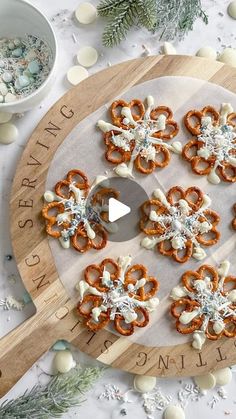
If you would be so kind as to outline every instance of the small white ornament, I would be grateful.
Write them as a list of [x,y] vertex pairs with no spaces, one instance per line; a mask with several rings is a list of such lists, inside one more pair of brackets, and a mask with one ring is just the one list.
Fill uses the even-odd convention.
[[77,66],[73,66],[68,70],[67,75],[67,79],[69,82],[70,83],[75,86],[76,85],[80,83],[80,82],[88,77],[88,72],[84,67],[77,65],[79,66],[75,65]]
[[165,409],[164,414],[164,419],[185,419],[185,415],[184,411],[181,406],[177,405],[170,405]]
[[97,62],[98,58],[98,54],[96,49],[90,46],[86,46],[82,48],[81,48],[78,53],[77,56],[77,60],[79,64],[85,67],[90,67],[92,66]]
[[141,375],[136,375],[134,379],[134,389],[139,392],[143,393],[147,393],[151,391],[155,388],[156,384],[156,377]]
[[12,118],[12,115],[14,114],[7,112],[0,112],[0,124],[9,122]]
[[97,17],[97,11],[96,9],[91,3],[87,2],[82,2],[78,7],[75,12],[75,16],[79,23],[85,24],[89,24],[95,21]]
[[214,375],[210,373],[207,374],[194,377],[194,380],[197,386],[202,390],[206,390],[214,388],[216,384],[216,379]]
[[232,66],[235,67],[236,67],[236,49],[235,49],[228,47],[229,48],[225,48],[218,58],[218,62],[219,61]]
[[196,56],[200,57],[207,58],[214,60],[216,60],[217,56],[217,54],[215,50],[211,47],[207,46],[201,48],[197,51]]
[[228,6],[228,7],[227,11],[230,17],[234,19],[236,19],[236,2],[235,0],[231,2]]
[[213,372],[213,374],[216,380],[216,385],[220,386],[224,386],[230,383],[232,379],[232,372],[230,368],[228,367]]
[[14,124],[10,123],[7,123],[0,125],[0,143],[5,144],[9,144],[15,141],[18,135],[18,130]]
[[66,350],[62,351],[60,351],[55,355],[54,360],[54,365],[56,369],[59,373],[65,373],[69,372],[72,368],[74,368],[76,364],[70,351]]

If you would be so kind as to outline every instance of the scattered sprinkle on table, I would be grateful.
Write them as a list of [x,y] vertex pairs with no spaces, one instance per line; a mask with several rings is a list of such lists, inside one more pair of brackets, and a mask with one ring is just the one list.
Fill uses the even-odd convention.
[[87,2],[82,2],[78,7],[75,12],[75,16],[79,23],[85,24],[89,24],[95,21],[97,17],[97,11],[96,9],[91,3]]
[[85,67],[90,67],[94,65],[97,62],[98,58],[98,54],[96,49],[90,46],[85,46],[78,51],[77,58],[78,63]]
[[41,86],[48,76],[50,72],[52,63],[52,55],[50,47],[41,39],[32,35],[25,35],[25,37],[12,39],[6,38],[0,38],[0,102],[7,103],[21,99],[31,94]]
[[68,70],[67,75],[67,79],[72,85],[76,85],[88,77],[88,72],[84,67],[77,65],[79,66],[73,66]]

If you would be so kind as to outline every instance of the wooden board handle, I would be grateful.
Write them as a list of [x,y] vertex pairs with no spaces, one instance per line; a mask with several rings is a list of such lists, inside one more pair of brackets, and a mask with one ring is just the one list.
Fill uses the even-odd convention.
[[26,372],[60,337],[60,333],[59,329],[53,327],[53,318],[51,317],[46,320],[43,312],[37,313],[0,340],[0,397],[4,396]]

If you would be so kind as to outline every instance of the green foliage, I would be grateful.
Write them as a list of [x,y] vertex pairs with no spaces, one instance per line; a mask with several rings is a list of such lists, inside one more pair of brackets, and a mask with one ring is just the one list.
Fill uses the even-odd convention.
[[160,39],[173,40],[177,38],[182,39],[188,32],[193,29],[193,25],[196,19],[201,18],[205,23],[209,23],[207,17],[201,6],[201,0],[102,0],[98,6],[98,14],[107,18],[108,22],[103,34],[103,45],[107,47],[111,47],[118,44],[125,39],[131,27],[135,25],[143,27],[152,32],[156,32],[160,33]]
[[0,419],[41,419],[60,418],[70,407],[80,405],[85,400],[83,396],[86,391],[89,390],[96,380],[100,377],[103,370],[98,368],[87,368],[83,370],[78,367],[76,367],[66,374],[57,375],[45,386],[35,386],[31,391],[27,391],[21,396],[19,398],[3,402],[0,408]]

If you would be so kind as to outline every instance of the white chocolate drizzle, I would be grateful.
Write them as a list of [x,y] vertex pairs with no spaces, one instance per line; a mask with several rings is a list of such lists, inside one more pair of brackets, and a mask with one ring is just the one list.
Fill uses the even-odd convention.
[[198,140],[204,145],[197,151],[197,155],[207,160],[211,157],[215,158],[215,163],[207,177],[208,181],[213,184],[219,184],[221,180],[217,173],[217,169],[227,163],[236,168],[236,158],[234,157],[236,150],[236,134],[233,127],[227,123],[227,116],[234,111],[230,103],[222,103],[221,107],[220,116],[220,120],[218,125],[213,125],[211,117],[207,116],[202,118],[201,123],[201,133],[198,137]]
[[[102,120],[99,120],[97,124],[100,129],[105,133],[111,131],[112,135],[111,141],[115,146],[127,151],[131,151],[131,159],[128,164],[124,163],[118,164],[114,170],[117,175],[126,178],[133,178],[133,171],[134,161],[139,154],[142,157],[147,161],[155,161],[157,152],[154,146],[156,145],[160,145],[177,154],[181,154],[182,150],[182,144],[178,141],[172,143],[172,145],[165,142],[160,138],[154,138],[153,133],[166,130],[166,114],[160,114],[156,120],[151,119],[150,115],[152,110],[154,109],[154,98],[150,95],[146,98],[147,108],[143,119],[136,121],[133,118],[131,111],[129,107],[123,107],[121,111],[121,115],[124,116],[123,124],[127,125],[127,130]],[[114,135],[113,131],[119,132],[119,135]],[[134,148],[132,151],[133,143],[136,143]]]
[[236,317],[236,310],[231,304],[236,302],[236,290],[226,291],[223,292],[224,280],[229,271],[230,263],[227,261],[223,261],[218,270],[219,280],[217,289],[213,292],[212,287],[211,280],[207,275],[203,280],[194,281],[193,287],[195,291],[191,292],[185,287],[179,285],[173,288],[169,297],[176,301],[184,297],[188,297],[200,305],[192,311],[183,311],[178,320],[184,325],[192,324],[191,323],[193,319],[203,317],[203,322],[199,330],[194,331],[192,345],[196,350],[201,350],[204,343],[207,337],[206,333],[209,323],[212,324],[213,329],[216,334],[220,334],[225,328],[225,324],[224,320],[231,316]]
[[211,199],[206,195],[203,196],[203,203],[199,210],[193,211],[189,206],[187,201],[183,199],[180,199],[177,205],[171,205],[167,200],[164,194],[160,189],[156,189],[153,193],[153,197],[159,200],[167,209],[169,213],[157,214],[154,210],[150,212],[149,217],[150,221],[157,222],[160,226],[164,228],[164,233],[153,237],[147,236],[141,240],[141,246],[149,250],[153,249],[157,244],[165,240],[170,240],[173,249],[186,249],[186,242],[190,239],[192,242],[194,247],[192,256],[197,260],[203,260],[206,256],[205,251],[201,248],[200,244],[197,240],[197,235],[207,233],[211,230],[212,226],[203,213],[211,204]]
[[109,271],[104,268],[102,279],[102,284],[108,288],[108,291],[104,292],[99,292],[96,288],[89,285],[86,281],[82,280],[77,284],[76,288],[79,292],[80,300],[81,302],[86,294],[99,295],[102,299],[100,306],[92,309],[92,317],[95,322],[99,322],[99,317],[102,312],[106,312],[110,308],[110,319],[113,321],[118,314],[122,315],[127,324],[132,322],[137,319],[137,314],[135,310],[136,308],[141,307],[145,308],[149,313],[155,310],[159,303],[159,298],[154,297],[146,301],[141,301],[128,294],[135,293],[141,287],[145,286],[146,282],[145,277],[138,280],[135,285],[129,284],[127,288],[124,285],[126,271],[130,267],[132,258],[129,256],[128,256],[118,258],[118,263],[120,270],[120,276],[114,280],[111,280]]

